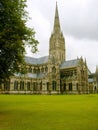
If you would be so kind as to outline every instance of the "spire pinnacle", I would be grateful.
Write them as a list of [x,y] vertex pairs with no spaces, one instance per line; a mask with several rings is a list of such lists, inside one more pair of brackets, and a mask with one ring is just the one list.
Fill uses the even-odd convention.
[[56,6],[55,13],[54,26],[54,30],[53,31],[57,33],[58,32],[60,32],[60,27],[59,16],[58,11],[57,0],[56,2]]

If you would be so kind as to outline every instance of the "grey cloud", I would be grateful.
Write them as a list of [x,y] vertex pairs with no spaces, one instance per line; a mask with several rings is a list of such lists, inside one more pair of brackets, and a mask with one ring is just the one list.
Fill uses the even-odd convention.
[[[69,1],[62,0],[58,0],[58,6],[60,18],[61,23],[63,30],[64,33],[68,35],[71,35],[75,37],[81,39],[91,39],[98,40],[98,18],[97,14],[98,10],[98,0],[67,0]],[[49,21],[51,26],[51,30],[52,30],[53,24],[55,7],[56,1],[50,0],[41,0],[43,1],[38,0],[34,1],[35,0],[28,0],[31,1],[32,7],[32,11],[34,6],[35,9],[35,7],[42,13],[43,17],[44,17]]]
[[[76,4],[72,6],[71,3],[67,5],[66,6],[68,7],[63,7],[62,13],[64,13],[63,16],[64,14],[62,22],[62,27],[66,35],[67,34],[68,34],[80,39],[80,38],[87,39],[91,39],[98,40],[98,19],[97,15],[98,9],[97,4],[98,6],[98,1],[96,0],[85,0],[85,1],[84,5],[83,5],[76,3]],[[80,2],[81,4],[81,1]]]

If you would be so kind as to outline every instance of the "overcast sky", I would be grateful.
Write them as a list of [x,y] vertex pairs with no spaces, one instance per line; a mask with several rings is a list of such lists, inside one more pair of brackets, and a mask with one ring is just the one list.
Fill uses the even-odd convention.
[[[76,56],[80,57],[82,56],[84,60],[86,58],[88,66],[91,71],[91,72],[95,72],[96,68],[96,65],[98,65],[98,0],[57,0],[61,29],[64,35],[66,44],[66,54],[67,60],[75,59],[78,57]],[[38,47],[39,51],[36,55],[34,54],[32,55],[29,50],[27,55],[35,57],[39,57],[48,55],[49,45],[49,39],[53,29],[54,19],[55,12],[56,0],[27,0],[27,4],[28,6],[27,10],[31,19],[27,24],[29,27],[33,27],[36,33],[36,37],[39,42],[39,43]]]

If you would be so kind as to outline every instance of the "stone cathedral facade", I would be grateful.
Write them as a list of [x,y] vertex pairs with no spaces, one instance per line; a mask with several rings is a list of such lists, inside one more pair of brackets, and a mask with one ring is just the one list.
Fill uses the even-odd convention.
[[10,80],[6,83],[0,86],[0,89],[2,93],[6,93],[23,94],[56,94],[79,93],[88,93],[88,70],[86,60],[84,61],[82,57],[71,60],[66,61],[66,53],[65,40],[63,34],[61,30],[58,11],[57,3],[56,5],[55,14],[53,31],[50,37],[49,44],[49,56],[45,56],[40,58],[25,57],[25,60],[27,64],[26,69],[27,67],[28,73],[24,75],[20,74],[16,74],[10,78]]

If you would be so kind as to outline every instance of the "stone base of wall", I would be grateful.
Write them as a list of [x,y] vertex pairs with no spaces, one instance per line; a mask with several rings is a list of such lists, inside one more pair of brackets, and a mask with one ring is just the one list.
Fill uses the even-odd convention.
[[65,92],[57,91],[0,91],[0,94],[28,94],[29,96],[29,94],[33,95],[37,94],[38,95],[42,94],[43,95],[55,95],[59,94],[57,95],[62,94],[66,94],[64,95],[69,94],[89,94],[89,91],[84,92],[80,91],[82,92],[78,91],[63,91]]

